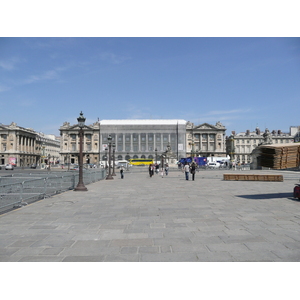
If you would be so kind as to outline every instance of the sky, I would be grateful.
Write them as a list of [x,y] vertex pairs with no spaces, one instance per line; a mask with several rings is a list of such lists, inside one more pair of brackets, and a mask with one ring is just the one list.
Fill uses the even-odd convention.
[[31,128],[39,132],[59,135],[59,128],[65,121],[75,124],[81,110],[86,118],[86,125],[104,119],[184,119],[198,125],[205,122],[214,125],[219,121],[227,128],[226,135],[230,135],[231,131],[242,132],[248,129],[253,131],[257,126],[261,129],[289,131],[290,126],[300,126],[299,110],[300,96],[300,39],[296,37],[256,37],[92,37],[1,37],[0,42],[0,104],[2,108],[0,123],[7,125],[14,121],[21,127]]

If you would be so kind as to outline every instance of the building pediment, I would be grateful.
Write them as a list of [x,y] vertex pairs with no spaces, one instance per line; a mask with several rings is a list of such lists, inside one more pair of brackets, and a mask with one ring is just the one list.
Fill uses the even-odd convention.
[[212,124],[204,123],[203,124],[199,124],[201,125],[195,127],[194,130],[205,130],[210,129],[214,130],[217,129],[216,126],[210,125]]
[[[74,131],[79,131],[80,129],[79,125],[77,123],[76,125],[71,126],[67,129],[69,130]],[[86,125],[84,125],[83,130],[94,130],[94,128],[90,126]]]
[[209,124],[207,123],[203,123],[195,127],[194,126],[194,130],[220,130],[221,129],[225,130],[225,127],[219,122],[217,122],[216,125]]

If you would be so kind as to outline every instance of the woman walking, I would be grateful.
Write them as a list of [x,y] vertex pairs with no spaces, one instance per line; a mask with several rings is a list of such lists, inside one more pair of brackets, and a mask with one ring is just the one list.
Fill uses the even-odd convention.
[[190,168],[192,176],[192,179],[194,182],[196,170],[196,165],[194,161],[191,165],[191,168]]

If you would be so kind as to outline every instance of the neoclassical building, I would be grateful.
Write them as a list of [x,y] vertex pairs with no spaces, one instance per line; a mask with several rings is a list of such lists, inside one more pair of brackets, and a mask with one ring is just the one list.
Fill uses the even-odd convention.
[[218,121],[215,126],[207,123],[200,124],[195,126],[194,123],[187,122],[186,128],[187,140],[187,156],[202,156],[209,157],[211,156],[222,157],[226,156],[226,141],[225,134],[226,128]]
[[179,159],[186,156],[186,120],[174,120],[103,120],[99,122],[100,126],[100,142],[101,146],[100,150],[101,160],[104,160],[105,156],[105,149],[107,146],[107,139],[108,135],[112,135],[112,142],[115,142],[116,159],[121,160],[135,158],[151,158],[155,159],[156,155],[160,155],[165,152],[169,144],[175,157]]
[[[79,128],[78,124],[72,125],[68,122],[64,122],[60,129],[61,140],[60,149],[60,154],[62,157],[62,163],[67,164],[78,164],[79,146]],[[83,138],[83,153],[84,157],[83,164],[94,164],[98,165],[100,162],[99,158],[100,150],[99,136],[100,132],[100,126],[99,122],[95,122],[94,124],[90,125],[85,125],[83,129],[84,133]]]
[[261,131],[258,127],[253,131],[247,130],[244,132],[237,133],[233,131],[231,136],[227,138],[227,153],[230,154],[231,152],[231,159],[239,163],[252,163],[252,153],[259,145],[264,144],[273,144],[294,143],[294,136],[291,132],[289,133],[285,133],[280,130],[273,130],[270,132],[267,128],[265,131]]
[[14,122],[9,125],[0,124],[0,165],[11,164],[18,166],[29,166],[33,164],[41,165],[49,162],[53,163],[58,163],[60,159],[59,155],[60,143],[55,137],[51,136],[52,137],[37,132],[30,128],[26,128],[19,126]]
[[[172,158],[175,161],[190,155],[199,156],[225,156],[226,152],[225,145],[225,127],[218,121],[215,126],[206,123],[196,126],[192,123],[181,119],[168,120],[164,119],[160,120],[141,120],[102,120],[90,125],[84,127],[83,147],[84,163],[94,164],[98,164],[105,161],[107,157],[108,139],[109,134],[112,138],[112,142],[115,146],[115,160],[125,160],[137,158],[150,158],[155,159],[168,150],[168,154],[172,153]],[[61,139],[61,149],[60,153],[64,158],[65,163],[78,164],[79,144],[79,128],[77,124],[71,126],[67,121],[60,127]]]

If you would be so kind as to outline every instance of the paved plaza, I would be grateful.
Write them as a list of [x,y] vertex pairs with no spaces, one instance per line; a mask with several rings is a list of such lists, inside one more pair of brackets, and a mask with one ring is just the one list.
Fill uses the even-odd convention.
[[[267,170],[251,171],[221,171],[209,170],[197,172],[195,181],[186,181],[183,173],[176,169],[171,170],[168,176],[155,175],[150,179],[146,167],[137,167],[126,173],[123,180],[118,173],[114,180],[103,180],[87,186],[88,192],[79,192],[69,191],[31,204],[10,212],[0,215],[0,261],[21,262],[119,262],[293,262],[300,261],[300,200],[294,199],[292,193],[295,183],[299,182],[300,172]],[[232,181],[223,181],[223,173],[242,172],[252,174],[283,174],[284,182]]]

